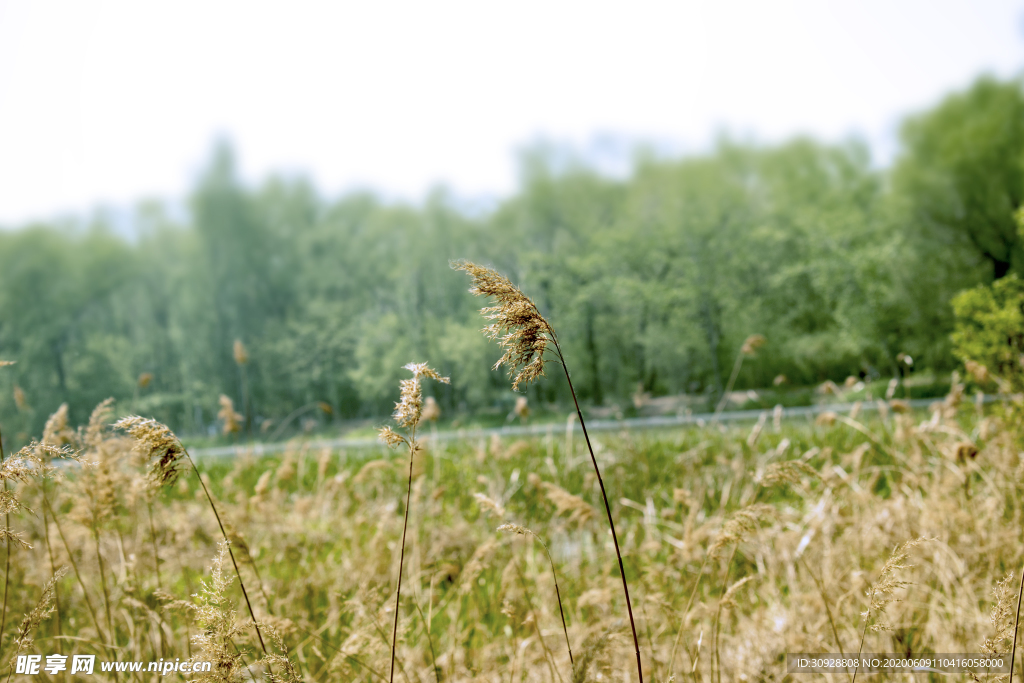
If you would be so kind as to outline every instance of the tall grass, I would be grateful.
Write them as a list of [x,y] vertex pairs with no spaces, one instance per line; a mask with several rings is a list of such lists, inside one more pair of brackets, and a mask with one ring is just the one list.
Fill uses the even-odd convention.
[[494,322],[484,330],[491,339],[498,339],[505,353],[495,365],[495,369],[503,365],[508,367],[514,391],[544,374],[545,354],[548,344],[552,345],[569,387],[599,485],[615,550],[634,643],[638,680],[642,683],[643,673],[640,649],[621,550],[605,485],[564,356],[554,329],[540,312],[535,303],[506,278],[494,270],[463,261],[451,264],[453,268],[467,272],[472,277],[473,287],[470,291],[476,295],[495,298],[498,305],[482,309],[481,314]]
[[[862,651],[927,652],[1009,652],[1014,648],[1018,571],[1024,563],[1018,524],[1024,513],[1023,437],[1014,407],[979,411],[958,401],[966,389],[956,382],[949,398],[922,413],[890,411],[876,418],[822,423],[785,421],[752,439],[750,425],[588,436],[592,457],[602,468],[553,465],[570,462],[562,439],[418,441],[413,432],[392,432],[406,448],[400,458],[383,448],[343,453],[296,441],[282,457],[264,458],[240,451],[236,459],[191,463],[174,435],[136,418],[111,430],[108,404],[76,431],[55,419],[40,443],[3,459],[4,504],[10,515],[9,545],[29,544],[11,554],[7,611],[0,656],[6,666],[17,653],[95,654],[101,660],[209,659],[223,664],[209,680],[372,681],[577,681],[619,680],[635,671],[638,641],[626,636],[622,568],[629,564],[636,632],[644,636],[650,677],[659,680],[778,680],[785,677],[785,652],[835,652],[856,644]],[[546,543],[510,543],[492,517],[530,530]],[[399,415],[414,416],[424,388],[404,385]],[[589,502],[619,501],[615,535]],[[78,454],[80,461],[52,469],[46,458]]]

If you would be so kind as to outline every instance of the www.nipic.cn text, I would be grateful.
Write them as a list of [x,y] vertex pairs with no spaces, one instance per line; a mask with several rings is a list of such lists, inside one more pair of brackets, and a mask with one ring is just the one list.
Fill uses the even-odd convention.
[[[96,655],[74,655],[70,657],[65,655],[51,654],[44,657],[40,655],[18,655],[16,662],[15,673],[21,674],[34,675],[44,672],[51,675],[67,671],[71,674],[81,674],[88,675],[97,673]],[[156,661],[99,661],[98,672],[152,672],[168,675],[172,673],[195,673],[211,671],[211,662],[199,662],[161,659]]]

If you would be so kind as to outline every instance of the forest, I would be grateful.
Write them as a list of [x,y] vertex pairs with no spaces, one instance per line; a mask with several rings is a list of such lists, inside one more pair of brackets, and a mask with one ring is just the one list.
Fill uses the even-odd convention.
[[[74,424],[85,422],[94,406],[112,396],[121,410],[152,416],[184,435],[218,431],[219,398],[227,395],[257,437],[298,410],[325,426],[387,415],[408,361],[428,362],[452,382],[431,389],[447,417],[498,407],[507,412],[516,399],[501,371],[488,370],[496,358],[464,279],[449,263],[463,258],[495,267],[523,289],[559,331],[584,405],[626,404],[637,391],[656,396],[686,394],[718,400],[743,341],[755,333],[767,340],[736,377],[737,389],[765,387],[784,380],[792,387],[898,375],[900,359],[912,359],[914,373],[946,373],[959,365],[950,340],[955,294],[1024,271],[1024,248],[1014,213],[1024,202],[1024,92],[1021,81],[984,77],[901,123],[899,150],[890,166],[879,167],[861,140],[829,144],[803,138],[769,146],[723,138],[707,153],[670,159],[640,154],[628,178],[609,178],[582,159],[537,146],[522,155],[520,190],[487,212],[468,212],[442,188],[418,204],[388,202],[369,192],[327,198],[304,177],[274,176],[253,187],[241,181],[230,144],[215,147],[182,212],[155,200],[134,209],[130,235],[100,215],[0,229],[0,357],[17,363],[0,376],[0,407],[7,439],[25,443],[64,402]],[[540,382],[528,388],[530,405],[565,404],[569,393],[563,382]]]

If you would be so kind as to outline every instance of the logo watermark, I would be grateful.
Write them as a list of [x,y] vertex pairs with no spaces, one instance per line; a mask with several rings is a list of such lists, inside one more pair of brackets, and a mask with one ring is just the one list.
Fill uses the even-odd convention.
[[211,671],[212,663],[177,659],[173,661],[161,659],[156,661],[108,661],[102,660],[98,662],[95,655],[75,655],[69,656],[57,654],[45,655],[45,664],[43,655],[19,655],[16,660],[15,674],[37,675],[43,672],[52,675],[67,671],[71,674],[91,675],[97,672],[97,663],[99,672],[143,672],[158,673],[164,676],[174,673],[190,674]]
[[1009,654],[957,653],[944,653],[909,655],[902,653],[863,653],[856,655],[846,655],[831,653],[786,653],[787,673],[856,673],[931,672],[943,674],[963,673],[986,674],[1009,674],[1011,664]]

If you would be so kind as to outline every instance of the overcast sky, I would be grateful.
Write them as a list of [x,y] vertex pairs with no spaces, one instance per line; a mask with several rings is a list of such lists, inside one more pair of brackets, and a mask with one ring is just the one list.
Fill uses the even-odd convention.
[[677,151],[705,150],[720,132],[769,143],[803,132],[832,142],[856,134],[870,141],[880,164],[892,157],[897,123],[904,114],[932,105],[947,91],[964,87],[982,71],[1010,77],[1024,68],[1024,3],[999,0],[966,2],[871,0],[656,2],[428,0],[343,2],[0,0],[0,223],[12,224],[69,213],[84,213],[101,204],[127,208],[143,197],[182,198],[220,135],[235,142],[244,176],[255,182],[273,171],[308,173],[323,192],[335,195],[352,188],[373,188],[387,196],[418,200],[432,187],[444,183],[459,197],[506,196],[517,187],[516,149],[541,138],[597,150],[601,140],[649,141]]

